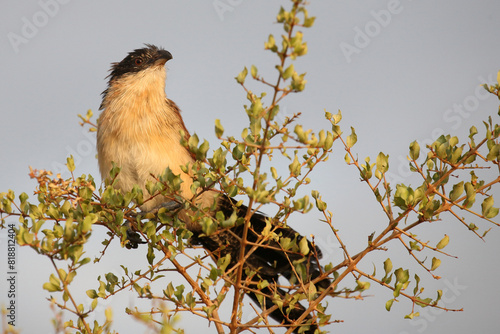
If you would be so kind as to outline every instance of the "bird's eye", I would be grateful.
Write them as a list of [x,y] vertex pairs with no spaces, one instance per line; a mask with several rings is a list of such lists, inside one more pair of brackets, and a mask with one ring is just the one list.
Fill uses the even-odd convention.
[[141,65],[143,63],[143,59],[139,57],[140,58],[136,58],[134,62],[135,62],[135,65]]

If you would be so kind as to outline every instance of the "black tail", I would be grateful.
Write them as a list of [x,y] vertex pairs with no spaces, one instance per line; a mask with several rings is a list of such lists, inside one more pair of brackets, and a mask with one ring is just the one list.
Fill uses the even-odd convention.
[[[300,281],[307,282],[320,276],[321,272],[318,260],[322,256],[320,250],[308,241],[309,251],[307,255],[301,254],[297,247],[284,251],[279,242],[271,238],[266,241],[251,254],[244,263],[242,279],[251,282],[248,286],[251,291],[247,291],[248,296],[263,309],[268,309],[274,306],[272,299],[278,296],[285,301],[286,293],[278,284],[278,278],[282,276],[294,284]],[[240,240],[244,230],[244,225],[237,225],[229,229],[221,229],[209,236],[203,235],[195,235],[192,239],[193,243],[201,244],[211,255],[215,261],[229,254],[232,258],[226,271],[238,264],[240,256],[241,244]],[[304,306],[296,302],[290,311],[286,305],[282,309],[276,308],[270,315],[274,320],[284,324],[290,324],[303,315],[306,310]],[[266,226],[266,216],[256,212],[251,218],[251,226],[248,230],[247,241],[254,244],[262,242],[262,233]],[[219,209],[228,217],[236,210],[239,217],[244,217],[248,208],[244,206],[235,207],[232,199],[222,195],[219,199]],[[289,227],[273,225],[271,230],[281,238],[289,238],[296,246],[304,237]],[[304,322],[311,322],[310,328],[301,333],[314,333],[318,327],[309,314]],[[323,279],[316,284],[317,288],[327,288],[331,283],[329,279]],[[266,280],[271,284],[257,292],[257,283],[262,280]],[[246,251],[250,252],[254,245],[247,245]],[[293,264],[300,267],[294,272]],[[295,272],[303,273],[299,279]],[[298,327],[294,332],[298,333]]]
[[[284,290],[277,287],[273,289],[267,287],[259,290],[260,300],[258,294],[251,292],[247,292],[247,295],[258,305],[263,309],[269,309],[275,306],[274,302],[272,300],[272,296],[276,296],[276,294],[280,296],[282,300],[286,298],[286,294]],[[283,307],[283,311],[278,308],[271,312],[270,315],[276,321],[283,324],[290,324],[303,315],[306,310],[302,304],[296,303],[287,315],[287,307]],[[310,315],[307,315],[302,323],[311,323],[308,329],[302,331],[303,334],[314,334],[316,329],[318,328]],[[298,333],[298,326],[294,331],[294,333]]]

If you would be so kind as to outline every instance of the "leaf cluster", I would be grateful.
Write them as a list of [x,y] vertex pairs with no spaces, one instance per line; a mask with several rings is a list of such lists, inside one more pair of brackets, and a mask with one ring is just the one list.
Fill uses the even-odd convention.
[[[297,72],[293,60],[308,54],[303,31],[314,23],[302,0],[291,0],[291,10],[280,9],[275,20],[284,28],[282,36],[269,35],[263,47],[276,56],[275,74],[262,74],[255,65],[243,69],[235,78],[247,96],[244,111],[249,123],[238,135],[227,134],[221,120],[215,120],[215,133],[221,144],[214,150],[196,135],[184,136],[183,143],[198,160],[181,168],[192,180],[191,199],[180,196],[182,178],[168,168],[142,187],[138,186],[126,194],[114,187],[121,168],[115,166],[100,189],[90,175],[74,176],[75,167],[71,157],[66,163],[72,177],[65,179],[48,171],[31,170],[30,175],[37,183],[34,200],[24,193],[16,197],[12,190],[0,194],[0,227],[15,216],[18,220],[17,242],[50,260],[54,270],[42,287],[49,293],[51,304],[74,318],[60,323],[60,327],[83,333],[110,333],[113,317],[111,309],[106,309],[104,322],[87,320],[101,302],[117,294],[133,292],[136,297],[151,300],[149,309],[126,309],[126,313],[142,322],[150,331],[159,333],[182,332],[176,323],[179,314],[189,313],[213,323],[219,333],[250,331],[265,328],[270,331],[285,324],[273,324],[268,315],[278,308],[288,315],[300,302],[307,311],[285,330],[304,332],[313,325],[325,326],[336,322],[327,307],[332,298],[363,298],[374,282],[391,292],[385,307],[389,312],[395,301],[406,300],[411,306],[410,319],[419,316],[418,308],[431,307],[454,311],[441,304],[442,290],[428,296],[424,288],[425,278],[417,275],[422,271],[433,279],[439,279],[440,257],[453,255],[445,252],[446,245],[453,241],[453,231],[424,241],[417,233],[424,224],[438,224],[444,220],[456,221],[483,240],[489,229],[481,228],[482,223],[498,226],[494,219],[499,214],[492,194],[500,182],[500,127],[490,116],[481,132],[473,126],[467,139],[445,134],[424,149],[415,141],[409,145],[408,161],[411,170],[420,180],[418,185],[391,184],[386,177],[390,171],[390,156],[381,152],[373,159],[359,160],[354,150],[359,140],[353,126],[346,136],[341,129],[342,113],[325,112],[325,129],[315,132],[298,123],[300,113],[280,118],[280,102],[290,94],[304,91],[307,83],[305,72]],[[358,249],[346,244],[326,201],[318,191],[309,188],[315,169],[340,149],[345,152],[344,161],[358,171],[360,180],[366,184],[386,218],[367,239],[366,247]],[[329,230],[342,249],[343,259],[327,259],[319,277],[308,281],[306,261],[290,261],[295,275],[286,285],[261,279],[256,286],[249,280],[258,274],[243,266],[249,255],[260,247],[268,247],[270,239],[285,254],[302,254],[320,259],[321,253],[313,242],[301,237],[282,236],[277,230],[287,225],[292,215],[307,213],[317,209]],[[126,248],[134,248],[133,240],[145,241],[146,258],[140,269],[132,270],[122,264],[120,273],[105,272],[98,276],[86,292],[91,303],[77,301],[71,285],[91,261],[100,262],[115,239]],[[214,238],[237,238],[241,249],[251,249],[236,259],[227,254],[218,258],[199,248],[180,213],[188,212],[189,220],[201,226],[202,235]],[[395,268],[390,257],[377,266],[384,268],[382,274],[363,270],[364,259],[374,251],[393,251],[404,249],[417,268],[411,267],[409,262]],[[200,208],[195,200],[206,191],[215,191],[237,199],[232,214],[226,215],[215,206]],[[244,294],[255,291],[258,300],[263,301],[262,288],[277,292],[266,297],[272,299],[274,306],[248,311]],[[264,206],[268,205],[276,212],[269,217],[264,228],[257,231],[250,223],[250,218]],[[158,196],[166,197],[174,205],[149,213],[140,212],[139,207]],[[98,254],[89,255],[88,243],[97,229],[107,232]],[[79,115],[82,124],[96,131],[90,110],[85,116]],[[325,289],[317,289],[315,284],[327,277],[332,284]],[[257,93],[249,89],[248,79],[265,88]],[[223,303],[231,305],[232,314],[218,314]],[[499,84],[484,88],[499,97]],[[181,280],[180,284],[166,279],[173,273]],[[240,237],[231,232],[235,226],[243,229]],[[285,161],[286,170],[278,170],[280,160]],[[258,240],[250,242],[247,237],[252,232]]]

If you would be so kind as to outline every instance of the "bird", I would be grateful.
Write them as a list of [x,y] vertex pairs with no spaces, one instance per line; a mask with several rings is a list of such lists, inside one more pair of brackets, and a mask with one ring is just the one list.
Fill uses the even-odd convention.
[[[143,48],[134,49],[120,62],[112,63],[107,87],[102,94],[97,131],[97,154],[101,178],[106,179],[114,165],[121,168],[113,186],[125,192],[131,191],[135,185],[142,188],[144,194],[148,194],[145,187],[148,180],[154,180],[152,175],[160,175],[168,168],[182,179],[179,193],[187,200],[192,199],[192,178],[182,171],[181,167],[195,162],[196,158],[182,142],[190,138],[178,105],[168,98],[165,91],[166,74],[165,63],[173,58],[172,54],[164,49],[151,44],[145,44]],[[249,254],[243,264],[240,263],[241,240],[244,228],[242,224],[227,228],[220,228],[212,234],[203,233],[199,223],[190,218],[190,213],[182,208],[176,215],[192,233],[191,244],[202,246],[215,262],[229,256],[230,260],[226,270],[242,265],[242,282],[248,282],[249,288],[245,292],[260,308],[268,309],[274,306],[273,297],[286,298],[286,290],[277,284],[280,276],[297,285],[298,277],[291,263],[301,262],[306,270],[304,281],[316,280],[314,285],[325,290],[331,283],[328,278],[319,278],[323,272],[318,260],[322,257],[320,249],[290,227],[276,222],[260,212],[255,212],[250,218],[245,252]],[[245,217],[249,208],[219,191],[209,190],[199,193],[193,203],[199,209],[212,208],[212,216],[217,211],[222,211],[227,218],[234,213],[239,217]],[[310,250],[307,254],[283,250],[278,240],[270,238],[263,241],[261,234],[271,221],[274,234],[282,238],[288,238],[299,244],[304,238]],[[286,307],[276,308],[268,315],[279,323],[289,326],[307,311],[301,303],[295,303],[287,313]],[[145,200],[139,208],[145,212],[151,212],[163,206],[171,206],[172,200],[164,196],[143,195]],[[317,328],[316,320],[308,314],[305,318],[310,324],[302,329],[301,333],[314,333]],[[259,289],[258,283],[266,279],[270,284]],[[136,238],[132,242],[135,248],[141,241]],[[298,333],[300,327],[296,327],[293,332]],[[257,248],[252,246],[261,243]]]

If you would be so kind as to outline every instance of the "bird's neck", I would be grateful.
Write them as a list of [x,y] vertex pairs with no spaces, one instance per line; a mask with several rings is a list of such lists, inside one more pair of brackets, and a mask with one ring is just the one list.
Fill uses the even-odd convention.
[[[166,75],[164,70],[159,70],[155,68],[151,68],[140,72],[120,77],[111,81],[108,88],[105,92],[101,108],[105,110],[123,110],[132,111],[140,116],[146,116],[145,113],[151,114],[151,112],[160,111],[164,108],[164,102],[166,98],[165,89],[165,83]],[[123,117],[131,117],[130,112],[125,114],[122,111]]]

